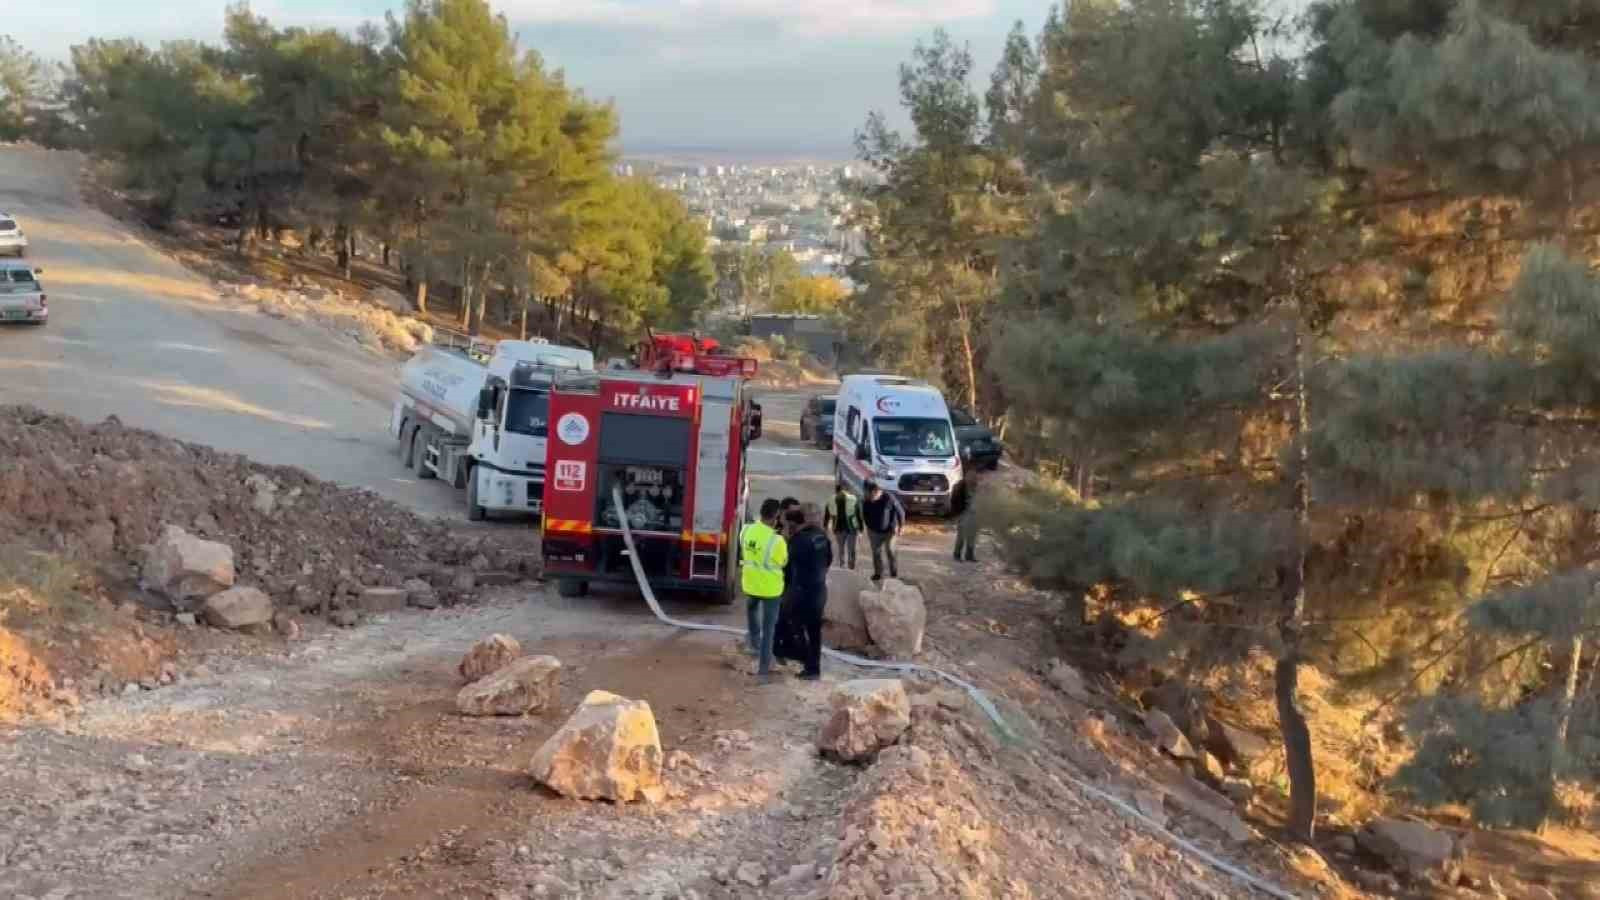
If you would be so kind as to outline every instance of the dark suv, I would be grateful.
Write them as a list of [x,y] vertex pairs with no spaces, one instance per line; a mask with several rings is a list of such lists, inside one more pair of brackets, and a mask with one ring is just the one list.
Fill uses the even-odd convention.
[[835,411],[837,399],[836,395],[815,395],[808,400],[800,418],[800,437],[802,441],[809,441],[822,448],[831,448],[832,444]]
[[958,444],[965,458],[969,455],[974,465],[987,470],[997,469],[1003,450],[1002,444],[989,429],[964,410],[953,407],[950,412],[951,421],[955,428]]

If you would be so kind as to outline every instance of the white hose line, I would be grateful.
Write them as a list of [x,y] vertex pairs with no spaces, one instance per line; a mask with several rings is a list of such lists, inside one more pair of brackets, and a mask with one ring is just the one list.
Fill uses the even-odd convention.
[[[1118,797],[1068,774],[1065,778],[1082,790],[1107,802],[1185,851],[1191,853],[1215,868],[1271,896],[1287,900],[1300,900],[1295,895],[1262,880],[1212,854],[1161,826]],[[1016,735],[1005,722],[992,702],[979,688],[957,677],[930,667],[912,663],[874,660],[824,647],[823,652],[828,657],[857,667],[885,669],[894,671],[930,673],[963,689],[1008,739],[1015,739]],[[746,637],[745,630],[713,624],[690,622],[671,617],[662,610],[643,570],[624,508],[620,485],[613,485],[612,498],[634,574],[649,607],[657,619],[668,625],[689,630],[716,632]]]
[[[985,713],[1007,739],[1015,739],[1016,735],[1004,721],[997,709],[985,694],[973,685],[957,677],[936,669],[912,663],[873,660],[825,647],[822,652],[828,657],[857,667],[885,669],[902,672],[923,672],[932,674],[962,688]],[[716,632],[745,637],[746,631],[725,626],[679,620],[667,615],[660,606],[649,584],[636,551],[631,529],[624,513],[623,500],[619,485],[613,485],[612,496],[615,511],[620,522],[631,565],[637,581],[652,612],[663,623],[685,629]]]

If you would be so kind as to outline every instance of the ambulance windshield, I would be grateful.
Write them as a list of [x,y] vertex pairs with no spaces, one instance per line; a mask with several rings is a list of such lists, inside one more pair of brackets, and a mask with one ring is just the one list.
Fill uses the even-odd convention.
[[514,433],[536,437],[548,437],[548,418],[549,396],[547,391],[523,389],[514,389],[509,392],[506,408],[505,425],[507,430]]
[[954,455],[955,444],[949,423],[943,419],[921,418],[883,418],[874,420],[873,425],[875,441],[880,455],[894,457],[948,458]]

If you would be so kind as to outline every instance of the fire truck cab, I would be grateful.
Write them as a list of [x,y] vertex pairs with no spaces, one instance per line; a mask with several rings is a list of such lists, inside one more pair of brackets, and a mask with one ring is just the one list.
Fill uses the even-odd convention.
[[612,497],[613,487],[619,487],[642,566],[653,587],[698,592],[730,604],[738,597],[737,530],[742,527],[747,496],[746,447],[761,431],[744,377],[746,361],[724,356],[734,364],[711,374],[694,370],[691,353],[684,370],[666,364],[654,371],[631,370],[572,374],[558,379],[551,390],[542,541],[545,572],[556,579],[562,596],[582,596],[592,582],[633,583],[634,578]]

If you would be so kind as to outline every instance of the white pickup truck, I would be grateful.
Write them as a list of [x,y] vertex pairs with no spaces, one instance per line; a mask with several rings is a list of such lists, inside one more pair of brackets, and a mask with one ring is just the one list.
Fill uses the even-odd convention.
[[46,294],[39,278],[44,270],[32,268],[24,262],[18,261],[0,261],[0,323],[25,323],[41,326],[47,322],[49,313]]

